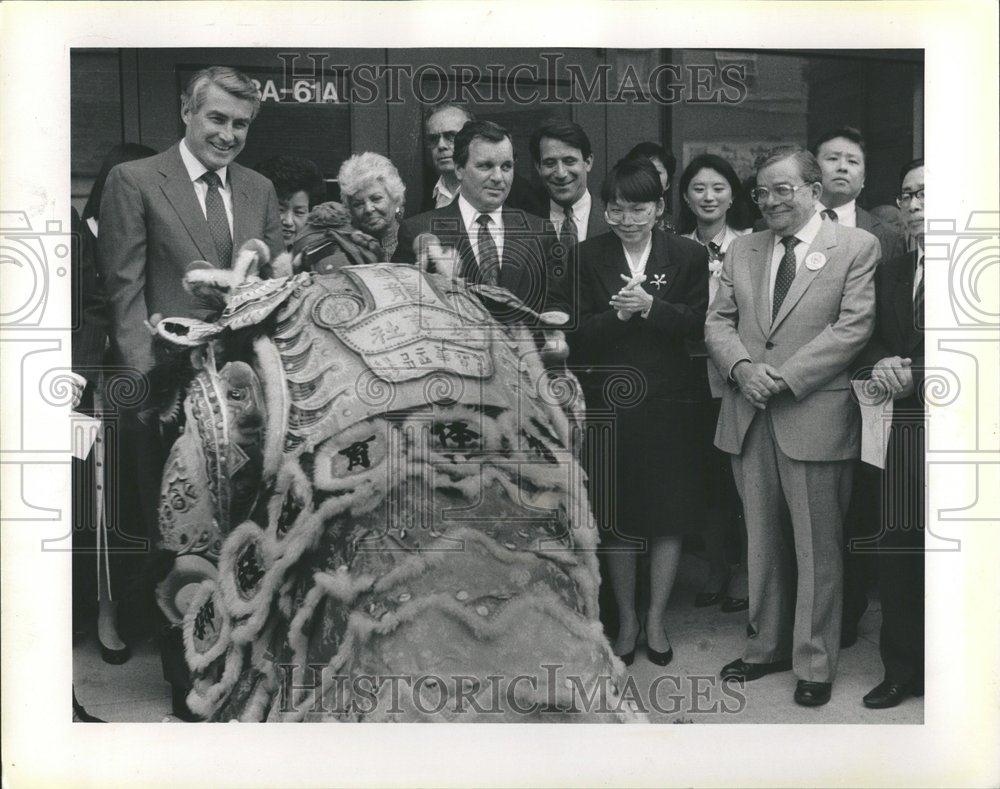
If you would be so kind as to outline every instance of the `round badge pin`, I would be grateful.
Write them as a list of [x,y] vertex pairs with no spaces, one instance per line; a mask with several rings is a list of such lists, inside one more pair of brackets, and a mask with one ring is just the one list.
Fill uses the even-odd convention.
[[808,255],[805,260],[805,264],[808,269],[814,271],[818,270],[826,264],[827,261],[826,256],[819,252],[815,252]]

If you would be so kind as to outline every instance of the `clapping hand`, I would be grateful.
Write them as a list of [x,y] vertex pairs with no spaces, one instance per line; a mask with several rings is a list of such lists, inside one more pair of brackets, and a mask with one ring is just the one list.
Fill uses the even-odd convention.
[[612,297],[610,303],[611,307],[616,310],[619,319],[625,321],[637,313],[644,313],[652,306],[653,296],[640,287],[646,279],[645,274],[638,274],[630,278],[622,273],[621,277],[626,283],[619,292]]

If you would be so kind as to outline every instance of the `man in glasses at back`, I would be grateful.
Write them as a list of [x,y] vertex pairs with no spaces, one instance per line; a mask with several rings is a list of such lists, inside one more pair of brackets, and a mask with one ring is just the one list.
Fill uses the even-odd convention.
[[859,416],[851,395],[851,366],[873,332],[875,305],[873,277],[879,252],[878,242],[870,233],[823,218],[817,211],[823,188],[820,166],[813,154],[794,146],[772,150],[758,167],[753,195],[769,228],[734,240],[727,253],[719,289],[706,318],[706,345],[715,364],[729,375],[730,387],[723,395],[715,445],[733,456],[734,475],[745,507],[749,551],[750,635],[742,656],[722,668],[722,678],[748,682],[773,672],[793,670],[798,680],[793,699],[803,706],[819,706],[829,701],[839,652],[842,598],[842,528],[851,488],[852,462],[860,453]]

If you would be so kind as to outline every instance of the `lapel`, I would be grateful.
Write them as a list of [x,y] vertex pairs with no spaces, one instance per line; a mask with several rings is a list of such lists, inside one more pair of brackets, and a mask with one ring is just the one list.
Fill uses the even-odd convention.
[[444,244],[453,246],[457,251],[461,265],[462,276],[466,278],[472,278],[478,271],[470,240],[463,221],[456,197],[450,204],[439,209],[433,209],[430,213],[428,224],[426,231],[436,235]]
[[196,196],[194,188],[180,155],[178,143],[168,150],[160,166],[160,171],[164,178],[161,184],[162,191],[176,212],[195,245],[205,261],[211,262],[214,266],[219,267],[220,263],[207,223]]
[[644,288],[651,294],[657,297],[668,292],[678,271],[678,267],[667,254],[667,238],[664,232],[654,228],[652,235],[652,247],[645,271],[647,279]]
[[[519,286],[526,273],[526,269],[529,264],[525,257],[532,249],[529,242],[536,241],[540,243],[542,239],[532,239],[524,237],[528,227],[524,214],[518,211],[509,210],[505,207],[502,212],[504,243],[501,259],[500,279],[499,284],[515,295],[519,294]],[[511,241],[519,235],[526,240],[517,244]]]
[[750,253],[750,265],[756,317],[761,330],[765,336],[769,335],[771,320],[771,301],[769,294],[770,261],[773,254],[774,234],[769,231],[755,233],[751,236],[752,242]]
[[235,254],[251,236],[250,218],[251,212],[251,195],[249,190],[245,171],[236,164],[230,164],[228,169],[233,205],[233,249]]
[[[823,267],[813,270],[807,267],[804,260],[798,269],[783,303],[770,328],[769,335],[777,328],[794,307],[814,280],[823,269]],[[837,246],[836,231],[836,224],[829,220],[823,220],[821,227],[814,240],[807,251],[806,258],[812,253],[821,253],[829,260],[831,250]]]
[[587,240],[607,232],[609,228],[604,217],[604,212],[600,205],[600,200],[591,193],[591,206],[588,218],[587,235]]
[[913,310],[913,285],[917,252],[914,251],[907,255],[905,265],[900,265],[897,274],[894,293],[892,299],[893,309],[901,341],[908,350],[913,342],[915,331],[915,318]]

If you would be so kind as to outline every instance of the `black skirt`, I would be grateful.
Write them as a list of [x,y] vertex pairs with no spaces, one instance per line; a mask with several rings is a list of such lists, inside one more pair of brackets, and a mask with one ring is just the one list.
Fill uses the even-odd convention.
[[704,524],[703,468],[705,447],[702,432],[701,403],[683,400],[648,398],[636,405],[597,412],[588,412],[584,464],[588,474],[591,503],[603,543],[626,539],[678,536],[700,531]]

